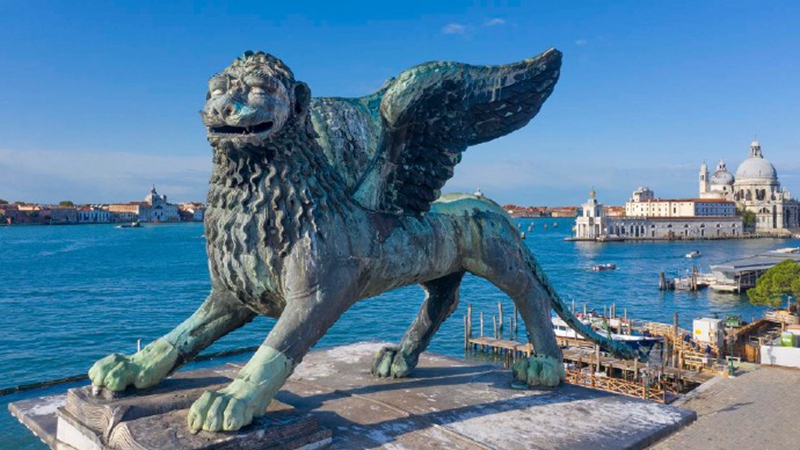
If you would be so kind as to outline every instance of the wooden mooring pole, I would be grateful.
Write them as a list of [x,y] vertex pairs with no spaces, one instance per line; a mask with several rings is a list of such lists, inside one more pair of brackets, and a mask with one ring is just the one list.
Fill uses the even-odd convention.
[[498,307],[499,327],[499,336],[502,337],[503,329],[503,313],[502,302],[498,302]]

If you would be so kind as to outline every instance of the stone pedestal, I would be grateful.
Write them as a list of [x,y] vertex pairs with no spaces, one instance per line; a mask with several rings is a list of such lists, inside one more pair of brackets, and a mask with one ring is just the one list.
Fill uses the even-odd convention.
[[331,443],[331,431],[322,427],[315,417],[276,400],[269,405],[268,414],[255,420],[253,424],[236,432],[212,433],[207,432],[191,433],[187,426],[188,408],[207,390],[220,389],[232,380],[240,368],[230,365],[215,368],[179,373],[155,387],[142,391],[133,391],[117,394],[102,390],[95,396],[90,386],[71,389],[55,403],[51,403],[50,410],[55,409],[55,430],[50,416],[44,423],[35,413],[43,408],[40,399],[12,404],[10,408],[15,415],[53,448],[84,450],[121,449],[152,450],[205,449],[319,448]]
[[186,423],[187,407],[206,389],[211,389],[234,376],[239,367],[229,366],[181,373],[151,390],[122,398],[97,398],[88,396],[85,387],[57,396],[14,403],[9,407],[18,418],[53,448],[93,448],[164,448],[318,448],[330,444],[332,448],[440,448],[444,449],[617,448],[644,448],[696,419],[694,411],[564,384],[558,388],[520,391],[512,389],[510,372],[489,364],[425,353],[410,379],[376,379],[369,374],[372,356],[382,344],[360,343],[310,353],[270,404],[270,412],[253,424],[235,433],[189,433]]

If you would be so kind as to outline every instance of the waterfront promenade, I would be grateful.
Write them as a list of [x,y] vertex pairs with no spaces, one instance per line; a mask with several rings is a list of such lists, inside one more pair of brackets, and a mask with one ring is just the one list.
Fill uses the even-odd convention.
[[685,401],[672,404],[695,411],[698,416],[697,421],[654,446],[657,450],[726,449],[800,449],[800,428],[796,424],[797,416],[800,411],[800,370],[762,365],[759,369],[743,373],[734,378],[716,378],[691,393]]

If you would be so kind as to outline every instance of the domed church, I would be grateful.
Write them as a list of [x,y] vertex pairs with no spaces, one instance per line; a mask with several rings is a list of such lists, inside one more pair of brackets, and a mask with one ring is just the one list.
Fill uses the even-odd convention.
[[781,188],[776,169],[763,155],[759,141],[752,141],[750,149],[749,157],[740,164],[734,177],[727,169],[724,161],[721,159],[711,177],[705,162],[701,165],[699,177],[700,187],[699,192],[700,198],[723,199],[736,202],[737,208],[752,211],[756,216],[756,233],[789,234],[800,228],[800,204],[785,188]]

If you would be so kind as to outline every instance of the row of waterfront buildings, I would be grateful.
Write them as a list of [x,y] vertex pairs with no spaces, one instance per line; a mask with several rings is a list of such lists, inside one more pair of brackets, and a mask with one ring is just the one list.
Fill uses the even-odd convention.
[[143,201],[97,205],[44,205],[19,203],[0,205],[0,224],[14,225],[19,224],[86,224],[132,222],[167,222],[190,221],[204,221],[205,206],[201,203],[192,202],[180,204],[172,204],[167,201],[167,195],[159,195],[154,185],[150,192]]
[[[677,239],[704,239],[740,237],[749,232],[757,235],[790,236],[800,234],[800,202],[781,186],[774,166],[764,158],[760,144],[756,141],[752,141],[749,157],[739,165],[735,176],[728,171],[722,159],[711,176],[705,162],[700,167],[698,197],[687,199],[657,199],[652,190],[645,188],[637,189],[626,204],[624,215],[609,214],[608,209],[598,202],[593,190],[588,201],[582,205],[582,215],[576,219],[574,238],[580,240]],[[745,223],[744,217],[752,217],[752,223]]]

